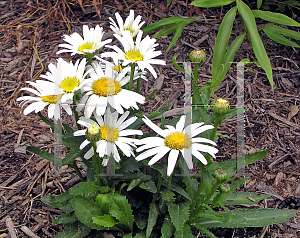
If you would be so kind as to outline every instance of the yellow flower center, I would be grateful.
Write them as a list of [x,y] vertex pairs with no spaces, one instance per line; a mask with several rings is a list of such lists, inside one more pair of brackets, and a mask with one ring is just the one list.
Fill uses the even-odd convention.
[[101,139],[106,141],[109,142],[113,143],[114,142],[118,139],[119,133],[119,131],[115,128],[108,127],[106,124],[105,126],[101,126],[100,128],[101,132]]
[[139,51],[133,50],[134,51],[130,51],[125,54],[125,58],[129,60],[137,62],[138,61],[142,61],[143,59],[143,57]]
[[91,135],[95,135],[99,134],[100,130],[100,126],[99,128],[96,124],[91,125],[88,129],[88,133]]
[[130,31],[130,32],[132,35],[135,31],[129,27],[124,27],[122,28],[126,31]]
[[74,91],[73,90],[74,88],[79,86],[79,81],[75,78],[66,78],[68,79],[64,79],[61,83],[61,87],[66,93],[70,93]]
[[120,72],[122,71],[122,67],[120,65],[116,65],[113,67],[115,71]]
[[93,48],[93,44],[91,43],[87,43],[80,45],[77,50],[81,52],[86,53],[85,50],[92,50]]
[[118,81],[103,77],[95,81],[94,82],[92,86],[93,93],[99,96],[103,96],[106,97],[115,95],[119,93],[122,89],[122,88],[119,82]]
[[170,134],[164,139],[164,144],[168,147],[174,150],[181,150],[184,148],[188,149],[189,148],[191,147],[192,143],[191,138],[187,135],[181,132],[174,132]]
[[49,95],[47,96],[42,96],[41,98],[43,102],[47,102],[51,104],[55,104],[62,96],[63,95]]

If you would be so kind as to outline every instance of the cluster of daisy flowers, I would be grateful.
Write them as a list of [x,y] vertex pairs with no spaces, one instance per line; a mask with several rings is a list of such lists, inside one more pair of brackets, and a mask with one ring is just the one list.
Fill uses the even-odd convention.
[[[80,55],[84,59],[78,59],[74,64],[59,58],[55,64],[51,63],[48,67],[49,71],[40,77],[44,79],[33,82],[27,82],[31,87],[21,89],[36,95],[34,96],[24,96],[17,99],[23,107],[26,103],[31,103],[24,111],[25,116],[32,112],[38,113],[48,106],[48,117],[58,121],[61,117],[61,106],[69,116],[73,114],[70,105],[76,104],[75,113],[82,112],[83,114],[76,123],[86,128],[75,132],[73,136],[82,136],[86,138],[80,146],[80,151],[91,143],[93,145],[83,157],[90,160],[96,153],[103,159],[102,164],[107,166],[107,159],[113,157],[117,163],[122,159],[120,152],[127,157],[134,157],[138,161],[151,157],[149,165],[154,164],[169,152],[167,173],[169,177],[174,170],[179,154],[181,153],[189,169],[193,168],[192,155],[203,163],[207,164],[206,158],[199,152],[209,153],[214,158],[218,150],[210,145],[217,146],[214,142],[206,138],[196,137],[204,131],[213,129],[213,126],[200,123],[190,124],[185,127],[185,116],[181,117],[176,126],[166,125],[167,129],[163,130],[150,121],[147,117],[143,118],[144,123],[162,137],[148,137],[140,139],[132,138],[143,135],[142,130],[126,129],[136,121],[137,117],[129,117],[130,111],[139,110],[139,105],[145,103],[145,97],[138,92],[131,91],[132,80],[146,79],[145,72],[146,68],[156,79],[157,75],[152,65],[165,65],[165,61],[155,58],[162,53],[155,50],[156,40],[147,36],[143,37],[143,32],[141,28],[145,22],[141,22],[141,16],[134,17],[133,9],[124,22],[120,15],[115,13],[117,22],[110,18],[111,30],[115,33],[114,37],[121,43],[121,48],[115,45],[110,46],[112,39],[103,40],[104,36],[103,28],[97,25],[94,29],[83,25],[83,38],[77,33],[64,36],[65,44],[60,44],[61,49],[56,53],[71,53],[71,56]],[[97,55],[104,46],[113,50],[113,52],[104,52]],[[75,95],[77,91],[81,91],[82,98],[77,101]],[[135,152],[142,152],[136,157]],[[108,61],[110,57],[112,62]]]

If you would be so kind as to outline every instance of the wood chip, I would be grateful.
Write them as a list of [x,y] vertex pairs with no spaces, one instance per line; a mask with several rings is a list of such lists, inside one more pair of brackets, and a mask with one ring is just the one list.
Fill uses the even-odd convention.
[[15,231],[14,226],[9,216],[8,218],[7,216],[6,221],[6,225],[8,229],[9,234],[11,238],[17,238],[16,232]]
[[39,236],[38,236],[31,231],[27,226],[22,226],[21,229],[24,233],[33,238],[39,238]]
[[281,121],[290,126],[296,128],[294,129],[299,129],[300,131],[300,127],[299,125],[289,121],[290,120],[288,120],[284,118],[279,116],[272,112],[269,112],[269,115],[276,119]]
[[294,117],[297,113],[298,115],[299,110],[298,106],[294,105],[293,104],[290,108],[290,111],[288,115],[287,120],[290,121],[292,117]]

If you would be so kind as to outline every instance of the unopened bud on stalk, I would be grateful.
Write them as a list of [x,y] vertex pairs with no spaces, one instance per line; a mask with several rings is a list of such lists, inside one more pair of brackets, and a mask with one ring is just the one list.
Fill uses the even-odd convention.
[[225,170],[221,169],[216,169],[213,173],[213,175],[217,180],[222,181],[227,179],[227,172]]
[[205,61],[206,57],[205,50],[204,50],[196,49],[198,50],[193,50],[189,55],[191,62],[199,63],[203,63]]
[[100,140],[101,138],[101,132],[99,126],[98,126],[95,124],[94,124],[87,128],[85,136],[88,141],[92,142],[96,142]]
[[224,114],[228,113],[230,109],[230,105],[228,100],[222,98],[218,98],[218,99],[213,100],[212,105],[211,107],[214,112],[218,114]]
[[230,188],[229,184],[221,184],[219,188],[220,190],[220,192],[225,193],[226,193],[230,192],[231,188]]

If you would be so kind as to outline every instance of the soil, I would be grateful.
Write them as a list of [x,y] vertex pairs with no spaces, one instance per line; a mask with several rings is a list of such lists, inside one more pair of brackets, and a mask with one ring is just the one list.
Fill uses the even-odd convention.
[[[189,1],[172,1],[171,5],[167,8],[165,3],[155,0],[135,1],[131,0],[125,1],[39,0],[24,1],[20,0],[0,1],[1,14],[0,19],[0,81],[1,85],[0,98],[0,125],[1,129],[0,154],[0,237],[14,237],[11,230],[15,230],[17,237],[54,237],[63,227],[51,223],[61,212],[42,203],[40,198],[52,194],[60,194],[80,181],[73,169],[66,167],[56,168],[49,162],[27,151],[26,146],[33,145],[49,152],[53,151],[54,138],[48,126],[34,113],[24,117],[23,110],[15,100],[24,93],[20,89],[26,86],[26,81],[34,81],[47,72],[49,63],[60,57],[71,60],[68,54],[56,55],[62,36],[74,32],[82,33],[82,24],[93,28],[97,23],[104,28],[105,32],[110,32],[109,19],[118,11],[124,19],[128,14],[129,9],[134,9],[136,14],[142,15],[147,25],[171,16],[194,17],[201,19],[215,19],[192,23],[185,28],[177,43],[167,53],[166,50],[172,39],[172,35],[156,39],[163,54],[160,58],[166,60],[166,66],[155,67],[159,76],[157,81],[148,73],[148,81],[142,83],[142,94],[147,97],[151,94],[155,83],[159,81],[163,84],[154,96],[143,105],[144,114],[148,114],[172,101],[172,116],[184,105],[184,75],[175,69],[172,62],[173,55],[177,53],[177,61],[186,61],[191,50],[199,48],[206,49],[207,58],[200,68],[198,83],[200,88],[211,76],[212,56],[214,44],[220,22],[230,7],[203,9],[188,6]],[[300,92],[300,69],[299,48],[280,45],[263,35],[262,37],[273,69],[274,87],[273,91],[262,68],[252,63],[246,67],[245,78],[245,145],[246,153],[270,149],[264,160],[246,167],[244,176],[251,177],[239,190],[270,194],[270,198],[260,203],[257,207],[277,208],[279,203],[289,196],[300,197],[300,171],[299,167],[300,143],[300,121],[299,116]],[[212,229],[218,237],[300,237],[300,212],[296,216],[285,223],[259,228],[227,229]],[[225,121],[217,131],[229,137],[219,139],[217,161],[225,160],[236,156],[236,118]],[[220,96],[229,100],[233,108],[236,104],[236,67],[234,63],[213,98]],[[235,58],[236,62],[247,58],[252,62],[256,60],[249,42],[245,39]],[[239,18],[236,19],[230,41],[244,32]],[[287,14],[300,23],[300,12],[292,9]],[[267,23],[257,19],[258,28]],[[200,232],[197,237],[207,237]],[[294,27],[286,27],[290,29],[300,31]],[[62,119],[69,121],[69,116]]]

